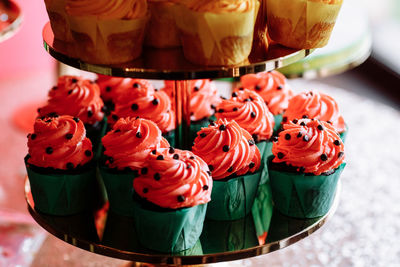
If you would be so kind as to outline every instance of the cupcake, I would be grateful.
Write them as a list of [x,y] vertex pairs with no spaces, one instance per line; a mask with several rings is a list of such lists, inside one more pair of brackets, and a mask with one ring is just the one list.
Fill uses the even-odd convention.
[[287,109],[284,113],[282,123],[287,123],[296,119],[307,118],[316,119],[330,123],[336,130],[340,135],[344,142],[347,132],[347,128],[343,118],[340,114],[338,105],[336,101],[331,97],[323,93],[314,91],[300,93],[293,97],[290,101]]
[[172,108],[171,101],[167,94],[163,91],[156,91],[152,85],[148,81],[140,79],[132,79],[129,86],[131,89],[127,90],[116,99],[115,106],[115,110],[110,117],[109,123],[114,124],[119,118],[132,117],[136,117],[138,116],[152,121],[157,124],[158,128],[162,131],[163,135],[173,147],[175,142],[175,137],[174,133],[175,125],[175,116]]
[[[263,165],[262,163],[262,168],[269,154],[270,154],[271,144],[268,140],[272,137],[274,125],[274,117],[264,102],[260,95],[253,91],[241,88],[233,93],[231,99],[224,99],[217,107],[217,111],[216,116],[218,119],[223,118],[230,120],[235,120],[240,126],[251,134],[261,154]],[[267,176],[263,175],[263,184],[266,177]]]
[[34,132],[28,135],[28,143],[29,153],[25,159],[26,166],[35,205],[35,209],[47,214],[58,215],[71,215],[91,208],[93,203],[94,194],[96,187],[96,170],[92,161],[93,157],[92,146],[91,141],[86,137],[86,133],[83,122],[77,118],[67,115],[56,117],[48,117],[41,119],[36,119],[34,126]]
[[106,0],[99,1],[91,0],[66,0],[66,11],[69,17],[71,32],[79,58],[89,63],[98,64],[116,64],[131,61],[139,57],[141,53],[145,29],[149,14],[146,0],[124,0],[126,1]]
[[71,42],[72,40],[68,18],[65,9],[66,4],[66,0],[45,0],[46,9],[49,17],[51,27],[54,34],[54,38],[61,41],[67,42]]
[[92,140],[93,145],[96,156],[101,137],[105,134],[106,123],[104,120],[103,106],[104,106],[103,102],[100,97],[100,91],[98,85],[91,81],[78,76],[60,76],[56,85],[48,92],[48,100],[46,105],[38,109],[39,116],[44,117],[62,115],[70,115],[79,118],[85,125],[87,136]]
[[269,34],[273,40],[288,47],[299,49],[308,49],[321,47],[325,46],[328,42],[338,14],[342,4],[342,0],[266,0],[267,8],[267,18]]
[[331,124],[319,120],[301,119],[301,120],[285,124],[276,142],[274,142],[272,150],[273,154],[271,157],[268,165],[272,191],[275,207],[283,214],[291,217],[304,218],[313,218],[325,215],[329,210],[333,202],[337,183],[340,175],[345,165],[344,161],[345,157],[343,143],[335,129]]
[[260,153],[253,139],[249,133],[238,125],[234,120],[219,119],[217,122],[213,122],[206,128],[202,128],[194,142],[192,149],[193,153],[202,158],[208,165],[214,181],[214,187],[207,212],[207,218],[218,220],[235,220],[245,217],[251,210],[257,190],[261,175],[260,167],[261,161]]
[[277,71],[271,71],[269,72],[263,72],[255,74],[249,74],[242,76],[240,80],[242,87],[252,90],[258,93],[263,99],[271,112],[274,116],[275,124],[274,131],[276,132],[279,128],[282,120],[282,116],[283,112],[287,109],[290,98],[294,95],[288,84],[285,76]]
[[145,44],[157,48],[162,48],[179,47],[181,44],[180,39],[179,32],[176,25],[174,15],[174,10],[176,7],[176,1],[168,0],[148,0],[149,8],[151,15],[146,31],[145,40]]
[[255,0],[229,0],[225,1],[215,0],[189,0],[179,5],[175,19],[178,27],[180,31],[183,50],[186,59],[196,64],[205,65],[235,65],[246,61],[251,51],[255,21],[259,7],[259,1]]
[[96,82],[100,89],[100,95],[104,103],[106,110],[107,113],[111,113],[115,108],[115,104],[114,103],[116,98],[126,90],[129,89],[127,85],[131,79],[127,78],[114,77],[105,75],[98,74],[98,79],[97,77]]
[[133,185],[135,194],[134,199],[134,213],[135,219],[134,224],[140,242],[144,247],[161,252],[179,252],[190,248],[194,246],[199,238],[202,231],[207,205],[210,200],[213,183],[206,163],[199,157],[195,156],[192,152],[169,148],[158,149],[150,154],[147,160],[147,168],[146,172],[141,172],[140,176],[134,179]]
[[[190,141],[192,142],[195,138],[197,136],[197,132],[203,127],[208,126],[210,118],[212,120],[216,119],[214,117],[216,106],[221,102],[221,98],[219,97],[218,90],[215,85],[211,80],[207,79],[201,79],[199,80],[192,80],[188,81],[188,84],[190,92],[190,118],[191,122],[190,127]],[[170,97],[173,103],[175,98],[174,96],[173,85],[174,81],[165,81],[165,87],[161,90],[164,90]]]
[[107,192],[110,204],[110,209],[119,215],[129,216],[133,216],[132,191],[132,186],[133,180],[140,172],[145,173],[146,159],[149,153],[154,150],[160,148],[169,148],[169,143],[162,137],[160,129],[151,121],[144,119],[127,117],[119,119],[114,125],[112,129],[102,139],[102,143],[104,147],[104,165],[100,165],[100,170]]

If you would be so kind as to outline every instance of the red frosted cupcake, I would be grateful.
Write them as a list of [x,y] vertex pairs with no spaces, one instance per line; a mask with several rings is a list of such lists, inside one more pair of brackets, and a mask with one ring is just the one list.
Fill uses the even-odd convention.
[[32,193],[35,203],[35,208],[45,213],[57,215],[66,215],[76,213],[89,208],[93,201],[92,199],[96,184],[96,172],[94,167],[91,163],[93,156],[91,141],[86,136],[86,132],[82,121],[69,115],[64,116],[48,117],[41,119],[36,119],[34,127],[34,133],[28,135],[28,143],[29,153],[26,159],[26,165],[31,186]]
[[112,129],[101,139],[104,147],[104,164],[100,166],[100,171],[106,187],[110,203],[111,210],[125,216],[133,216],[132,194],[131,189],[133,180],[142,170],[146,165],[146,160],[151,151],[161,148],[169,148],[169,142],[163,138],[160,130],[152,121],[144,119],[127,117],[119,119],[114,125]]
[[277,71],[271,71],[269,72],[263,72],[255,74],[249,74],[242,76],[240,80],[243,87],[257,92],[263,99],[267,105],[269,109],[274,116],[275,122],[275,131],[279,128],[282,118],[283,112],[287,109],[289,101],[293,95],[293,93],[288,84],[286,79],[284,75]]
[[[260,153],[251,135],[234,121],[229,121],[225,119],[220,119],[216,122],[211,123],[209,127],[205,128],[198,132],[198,136],[195,140],[192,149],[193,152],[200,157],[208,164],[214,180],[214,189],[212,193],[212,201],[209,205],[207,216],[212,219],[223,220],[235,220],[243,217],[251,210],[251,206],[254,200],[261,174],[259,170],[261,162],[261,158]],[[230,190],[236,188],[233,192]]]
[[308,118],[312,119],[316,119],[330,123],[331,123],[336,130],[341,136],[344,141],[346,133],[346,125],[343,118],[340,114],[338,105],[336,101],[331,97],[323,93],[314,91],[309,92],[303,92],[295,96],[290,100],[288,108],[283,115],[283,123],[286,123],[295,119]]
[[148,248],[159,251],[168,252],[175,252],[185,250],[194,246],[202,232],[203,224],[208,202],[209,202],[213,184],[207,165],[200,157],[195,156],[192,152],[169,148],[163,148],[149,154],[146,171],[142,170],[141,175],[134,179],[133,185],[136,196],[134,202],[135,227],[139,236],[139,240],[142,245]]
[[152,85],[146,80],[135,79],[130,81],[131,90],[128,90],[117,99],[115,105],[115,110],[111,116],[110,123],[112,124],[120,118],[131,117],[136,117],[138,116],[142,118],[148,119],[156,123],[164,135],[173,147],[174,140],[175,118],[170,99],[166,93],[162,91],[156,91]]
[[333,126],[329,123],[317,120],[303,119],[285,124],[272,148],[273,155],[270,160],[269,167],[269,173],[271,181],[271,186],[276,207],[283,213],[289,216],[304,218],[312,218],[324,215],[329,209],[333,201],[336,185],[340,175],[345,165],[344,160],[345,156],[343,142]]
[[103,120],[104,116],[103,109],[104,104],[100,96],[100,90],[97,84],[87,79],[75,76],[60,76],[56,85],[48,92],[48,100],[45,106],[38,109],[39,116],[46,117],[46,116],[65,115],[70,115],[79,118],[85,125],[87,132],[87,136],[92,140],[95,152],[105,130],[106,124]]
[[129,78],[111,77],[113,76],[102,75],[98,74],[98,78],[96,79],[96,83],[97,83],[100,89],[101,98],[102,98],[107,109],[106,111],[109,113],[114,110],[115,106],[114,102],[118,96],[124,92],[124,90],[130,89],[127,85],[131,79]]

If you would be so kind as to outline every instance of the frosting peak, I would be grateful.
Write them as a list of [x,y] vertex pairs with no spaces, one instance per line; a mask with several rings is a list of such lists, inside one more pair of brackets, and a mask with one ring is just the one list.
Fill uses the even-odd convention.
[[187,6],[191,9],[195,11],[202,12],[222,13],[237,12],[247,12],[253,9],[256,3],[254,2],[258,0],[191,0],[187,2]]

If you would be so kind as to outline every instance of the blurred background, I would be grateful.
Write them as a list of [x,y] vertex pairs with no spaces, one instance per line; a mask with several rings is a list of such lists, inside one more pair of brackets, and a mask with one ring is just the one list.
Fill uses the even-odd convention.
[[[310,237],[278,252],[238,262],[215,264],[215,266],[317,266],[399,266],[400,260],[400,224],[399,190],[400,186],[400,158],[397,152],[400,148],[400,47],[400,0],[344,0],[352,5],[350,12],[359,13],[368,20],[367,25],[361,29],[372,36],[372,53],[364,63],[357,67],[336,75],[291,80],[292,86],[301,90],[319,90],[326,91],[337,99],[345,118],[350,126],[350,135],[348,141],[349,165],[344,174],[341,203],[336,214],[328,224]],[[39,227],[28,214],[23,192],[25,173],[23,158],[27,152],[26,135],[30,131],[37,107],[46,100],[47,91],[54,85],[57,77],[57,62],[43,49],[42,28],[48,20],[43,1],[14,0],[22,8],[23,20],[21,28],[12,38],[0,43],[0,164],[0,266],[104,266],[127,265],[125,262],[89,253],[67,244],[51,236]]]

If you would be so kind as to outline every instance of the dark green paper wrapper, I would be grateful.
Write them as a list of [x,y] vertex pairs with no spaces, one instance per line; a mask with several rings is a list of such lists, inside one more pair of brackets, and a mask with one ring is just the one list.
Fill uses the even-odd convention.
[[165,133],[162,134],[162,135],[169,143],[171,147],[175,147],[175,130],[172,130],[172,131]]
[[270,155],[271,157],[272,153],[272,142],[267,141],[263,141],[256,144],[260,152],[261,158],[261,162],[260,169],[262,172],[260,182],[260,184],[265,184],[268,180],[268,175],[267,162]]
[[[348,129],[346,129],[347,130],[339,134],[340,137],[344,144],[348,133]],[[347,126],[345,127],[347,128]]]
[[252,213],[256,231],[257,236],[263,236],[264,233],[268,233],[270,225],[273,212],[273,207],[272,194],[270,186],[269,179],[268,182],[259,186],[256,197],[253,204],[252,209]]
[[250,212],[257,192],[259,182],[263,171],[259,170],[255,173],[249,174],[233,178],[226,181],[213,180],[213,187],[211,197],[211,201],[208,205],[207,213],[206,215],[208,219],[228,221],[243,218]]
[[322,175],[318,176],[307,176],[302,173],[294,173],[278,171],[269,169],[269,175],[271,183],[272,194],[275,206],[282,214],[292,217],[299,218],[315,218],[325,215],[329,210],[333,202],[335,195],[337,183],[342,172],[346,164],[342,163],[333,174],[326,176]]
[[198,205],[190,208],[185,208],[173,211],[158,212],[143,208],[140,202],[134,200],[134,224],[140,244],[149,249],[166,253],[174,253],[186,250],[191,248],[195,245],[199,238],[203,228],[203,224],[207,207],[207,204]]
[[110,169],[106,166],[100,164],[99,169],[105,186],[110,206],[110,210],[120,215],[124,216],[133,217],[133,202],[132,198],[133,190],[133,180],[135,176],[133,171],[124,171],[118,172]]
[[283,118],[282,114],[277,114],[279,115],[274,115],[274,119],[275,123],[273,133],[276,134],[277,134],[281,125],[282,120]]
[[96,175],[96,168],[90,169],[79,174],[44,174],[36,172],[27,166],[26,167],[30,183],[31,190],[35,206],[35,209],[46,214],[61,216],[72,215],[83,211],[92,209],[98,200],[98,185]]

